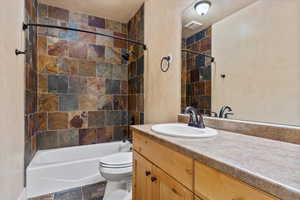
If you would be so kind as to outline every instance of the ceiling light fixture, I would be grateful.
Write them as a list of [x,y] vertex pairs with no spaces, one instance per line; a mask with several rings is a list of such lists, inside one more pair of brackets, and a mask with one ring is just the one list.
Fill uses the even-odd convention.
[[211,6],[211,2],[209,1],[201,1],[197,3],[196,3],[194,7],[194,8],[199,15],[203,16],[207,14],[209,9]]

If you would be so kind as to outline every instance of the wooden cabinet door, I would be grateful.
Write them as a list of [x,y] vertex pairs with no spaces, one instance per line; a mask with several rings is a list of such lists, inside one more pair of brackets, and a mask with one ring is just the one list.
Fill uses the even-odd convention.
[[152,166],[152,177],[151,175],[152,189],[153,193],[152,194],[153,199],[151,200],[193,200],[193,194],[185,187],[179,183],[160,169],[154,166]]
[[194,195],[194,200],[203,200],[205,199],[201,199],[200,197]]
[[133,169],[134,167],[133,174],[133,200],[153,200],[152,197],[152,188],[151,186],[152,182],[150,181],[152,164],[137,153],[135,151],[133,154],[133,162],[134,164]]

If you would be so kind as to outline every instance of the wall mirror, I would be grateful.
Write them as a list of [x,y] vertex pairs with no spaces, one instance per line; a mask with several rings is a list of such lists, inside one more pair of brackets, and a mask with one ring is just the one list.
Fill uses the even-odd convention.
[[207,1],[199,0],[189,5],[182,14],[182,36],[181,109],[183,113],[186,106],[196,107],[201,113],[209,116],[241,120],[300,126],[300,26],[299,1],[257,0],[245,0],[241,1],[227,0],[211,0]]

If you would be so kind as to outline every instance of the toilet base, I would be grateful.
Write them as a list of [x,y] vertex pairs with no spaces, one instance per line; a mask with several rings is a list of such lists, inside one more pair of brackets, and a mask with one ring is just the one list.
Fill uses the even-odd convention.
[[104,196],[103,200],[132,200],[132,192],[131,188],[132,188],[131,180],[127,181],[114,182],[108,181],[106,187]]

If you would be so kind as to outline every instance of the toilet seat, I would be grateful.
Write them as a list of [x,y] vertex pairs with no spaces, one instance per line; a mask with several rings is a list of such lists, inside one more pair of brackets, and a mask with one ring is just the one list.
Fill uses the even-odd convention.
[[132,175],[132,167],[133,163],[132,158],[132,152],[119,152],[121,153],[117,153],[107,156],[101,158],[99,164],[99,170],[103,177],[111,181],[118,181],[130,178]]

